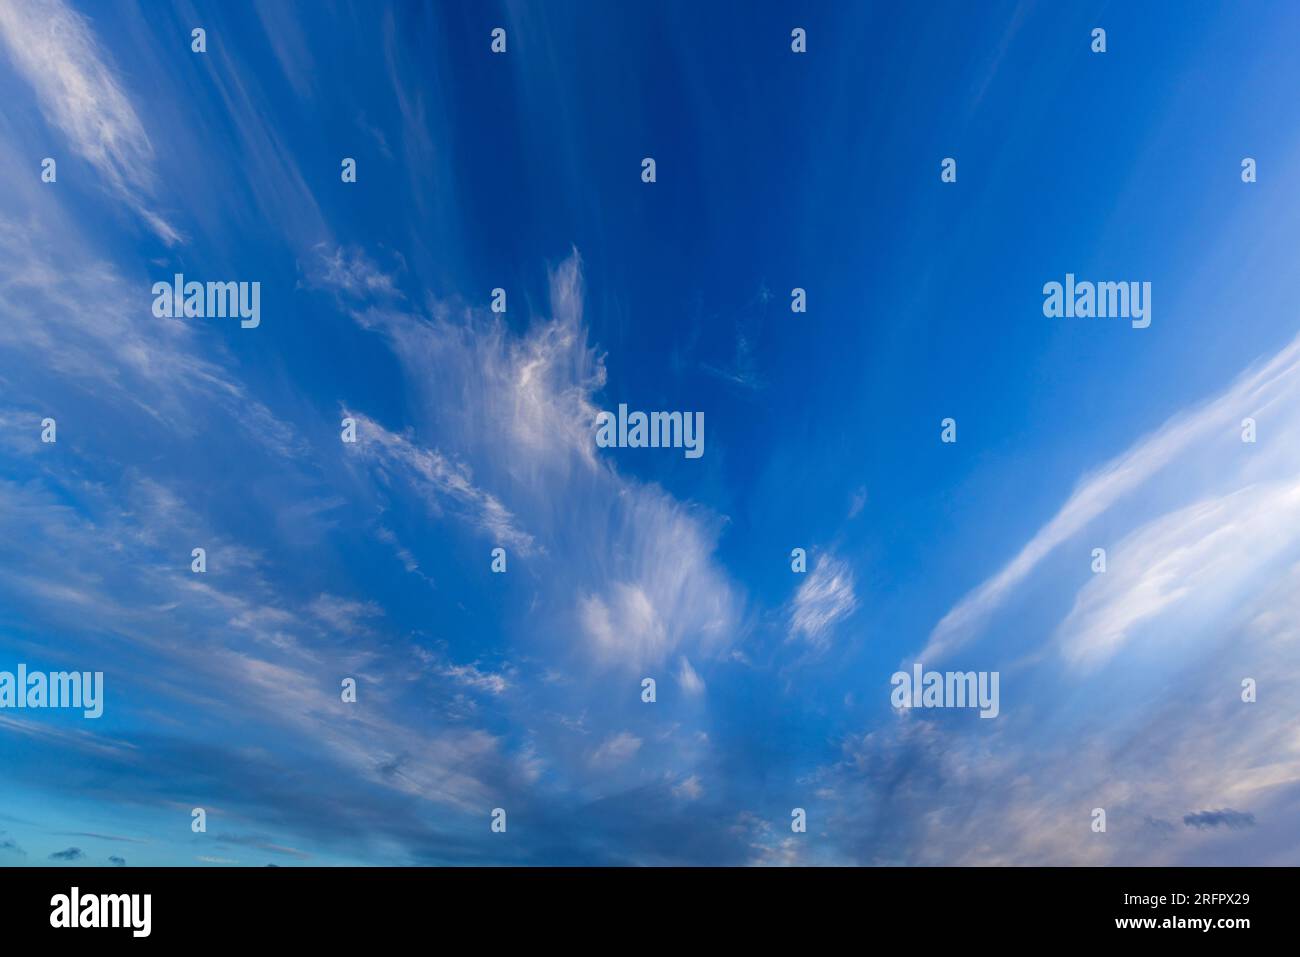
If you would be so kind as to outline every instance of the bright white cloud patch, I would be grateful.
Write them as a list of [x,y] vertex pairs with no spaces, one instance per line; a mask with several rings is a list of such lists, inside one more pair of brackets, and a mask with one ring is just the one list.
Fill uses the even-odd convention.
[[853,573],[847,562],[830,555],[823,555],[801,583],[792,601],[789,618],[789,637],[803,639],[815,646],[821,647],[828,643],[835,625],[849,616],[857,607]]
[[672,792],[676,798],[688,801],[698,800],[703,794],[703,787],[697,775],[690,775],[672,787]]
[[1058,629],[1062,652],[1073,665],[1092,666],[1109,659],[1152,622],[1159,626],[1149,629],[1150,639],[1185,647],[1207,627],[1215,629],[1219,617],[1261,582],[1271,578],[1279,558],[1300,556],[1300,474],[1294,481],[1251,487],[1175,511],[1136,530],[1113,549],[1123,562],[1110,573],[1094,577],[1080,592],[1074,607]]
[[641,739],[627,731],[623,731],[608,737],[593,753],[591,759],[592,764],[601,767],[612,767],[623,763],[634,757],[641,747],[642,743]]
[[440,673],[455,680],[460,683],[476,690],[496,695],[504,693],[509,687],[509,681],[501,674],[481,670],[475,665],[448,665]]
[[[975,636],[993,613],[1048,555],[1075,537],[1094,520],[1135,494],[1158,475],[1170,476],[1164,502],[1186,494],[1197,477],[1209,474],[1212,481],[1203,485],[1207,494],[1229,494],[1260,478],[1296,475],[1300,448],[1300,339],[1296,339],[1267,361],[1243,373],[1226,391],[1198,407],[1179,415],[1083,480],[1055,516],[1045,524],[1008,564],[962,599],[935,627],[922,657],[927,663],[949,653]],[[1249,415],[1262,421],[1266,437],[1255,446],[1240,442],[1241,421]]]
[[699,695],[705,690],[705,684],[703,680],[686,658],[682,657],[679,664],[678,679],[679,684],[684,692],[689,695]]

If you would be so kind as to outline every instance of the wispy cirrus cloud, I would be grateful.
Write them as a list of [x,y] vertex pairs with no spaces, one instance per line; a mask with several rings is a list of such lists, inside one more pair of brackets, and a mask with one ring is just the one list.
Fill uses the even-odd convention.
[[1300,476],[1290,481],[1253,485],[1170,512],[1146,524],[1118,542],[1111,551],[1124,563],[1107,575],[1094,577],[1079,591],[1074,605],[1055,635],[1068,662],[1079,667],[1095,667],[1114,656],[1148,624],[1159,621],[1159,626],[1150,629],[1149,640],[1169,645],[1176,641],[1185,647],[1191,635],[1188,625],[1178,626],[1172,619],[1213,621],[1217,611],[1271,574],[1268,568],[1289,553],[1298,553],[1300,521]]
[[684,656],[680,658],[677,677],[679,686],[687,695],[699,695],[705,691],[705,684],[703,680],[687,658]]
[[73,148],[99,171],[109,189],[145,220],[158,237],[171,246],[181,241],[178,232],[152,207],[154,150],[141,120],[83,17],[59,0],[11,0],[0,6],[0,37],[14,65],[33,88],[47,120],[65,134]]
[[318,620],[341,632],[352,632],[363,626],[366,621],[382,615],[382,608],[373,601],[360,601],[348,599],[326,593],[322,593],[308,605],[309,612]]
[[[1294,340],[1269,359],[1242,373],[1224,392],[1195,408],[1172,417],[1166,424],[1082,480],[1057,513],[1021,549],[1011,561],[960,600],[934,627],[921,658],[933,661],[958,648],[978,634],[979,629],[1007,598],[1048,556],[1102,515],[1175,463],[1182,462],[1186,475],[1200,475],[1202,463],[1215,462],[1219,493],[1234,492],[1261,475],[1264,462],[1274,462],[1282,475],[1294,475],[1294,462],[1285,459],[1295,444],[1282,436],[1295,436],[1297,418],[1287,413],[1300,410],[1300,339]],[[1242,418],[1253,415],[1267,420],[1275,433],[1259,448],[1269,450],[1258,463],[1243,459],[1239,431]]]
[[846,561],[829,554],[823,554],[801,583],[792,599],[789,612],[789,638],[802,638],[815,647],[824,647],[829,642],[834,626],[851,615],[859,605],[855,591],[853,571]]
[[199,330],[183,322],[156,318],[150,315],[146,283],[132,285],[117,268],[86,246],[73,221],[55,215],[37,218],[34,206],[10,217],[0,208],[0,309],[7,318],[0,326],[0,373],[10,376],[10,395],[46,396],[57,389],[66,408],[75,395],[101,415],[109,407],[124,429],[138,427],[141,415],[184,438],[204,431],[209,416],[216,410],[238,424],[243,434],[272,456],[295,458],[306,452],[303,440],[226,367],[223,347],[207,348]]
[[596,748],[591,757],[592,763],[597,766],[606,767],[622,764],[634,757],[641,748],[642,740],[630,732],[624,731],[612,735],[607,738]]
[[[583,313],[585,296],[581,258],[575,250],[549,273],[550,317],[533,321],[524,333],[514,333],[499,315],[455,303],[433,300],[427,312],[401,308],[392,284],[362,251],[325,248],[318,265],[307,271],[310,282],[355,300],[349,308],[358,325],[384,336],[403,365],[419,399],[417,425],[401,436],[360,415],[357,425],[374,438],[368,448],[360,433],[354,451],[380,468],[383,476],[413,478],[435,508],[448,500],[481,529],[526,554],[564,555],[566,560],[549,565],[547,593],[555,616],[578,630],[599,664],[633,668],[666,660],[684,644],[693,644],[707,655],[730,639],[740,613],[735,589],[711,558],[722,521],[656,486],[623,476],[613,458],[598,456],[594,440],[595,397],[608,380],[603,358],[589,343]],[[426,434],[458,451],[454,463],[423,438]]]
[[386,481],[405,480],[436,514],[450,506],[495,543],[525,555],[533,554],[537,547],[533,536],[519,527],[514,516],[497,497],[474,484],[472,470],[463,462],[455,460],[435,449],[422,448],[411,436],[393,433],[366,415],[344,410],[344,415],[357,420],[357,442],[348,444],[349,450],[376,467]]
[[510,681],[505,675],[497,672],[482,670],[475,664],[460,665],[448,663],[439,668],[438,673],[455,681],[464,686],[494,695],[501,695],[510,688]]
[[375,263],[360,249],[319,242],[305,262],[305,281],[312,287],[322,288],[347,297],[358,298],[372,297],[398,299],[403,298],[394,277]]
[[[990,730],[908,713],[889,725],[845,741],[845,759],[816,779],[832,797],[834,826],[867,828],[870,840],[844,849],[858,862],[1150,864],[1283,863],[1299,836],[1293,824],[1300,763],[1290,702],[1300,685],[1297,627],[1300,556],[1300,339],[1241,375],[1224,392],[1180,415],[1081,482],[1067,503],[1011,562],[957,605],[932,632],[923,659],[956,652],[1004,665],[1003,688],[1017,687],[1019,702]],[[1076,578],[1052,568],[1054,589],[1078,582],[1071,602],[1040,608],[1034,625],[988,628],[1018,585],[1037,586],[1049,575],[1045,558],[1105,514],[1106,573],[1090,572],[1087,548],[1080,548]],[[1103,807],[1120,842],[1090,840],[1077,816],[1091,807]],[[880,843],[879,820],[908,820],[911,832],[897,845]],[[1222,807],[1228,802],[1260,816],[1228,810],[1185,813],[1186,807]],[[1270,688],[1268,700],[1244,694],[1256,680]],[[1256,419],[1256,442],[1242,442],[1245,418]],[[1185,831],[1160,824],[1183,816]],[[1218,831],[1235,831],[1230,845]]]
[[[227,813],[333,843],[357,809],[326,802],[304,813],[304,795],[285,792],[259,752],[267,731],[296,739],[295,755],[313,754],[303,773],[347,778],[374,803],[429,801],[460,814],[475,814],[499,791],[520,789],[533,759],[493,734],[458,721],[432,725],[423,711],[415,721],[385,688],[439,689],[470,684],[492,695],[504,690],[505,677],[470,666],[424,669],[418,648],[402,642],[385,646],[355,633],[334,635],[347,624],[375,619],[375,607],[326,595],[298,604],[278,594],[261,561],[250,559],[219,571],[225,547],[214,547],[209,575],[199,576],[166,554],[177,530],[201,527],[179,499],[145,489],[146,500],[164,502],[162,508],[138,510],[136,497],[86,496],[76,509],[61,505],[51,493],[0,482],[5,547],[0,547],[0,596],[10,607],[23,609],[62,634],[60,654],[82,661],[100,662],[111,645],[114,664],[105,668],[115,714],[128,722],[146,712],[144,691],[186,705],[187,720],[179,726],[164,715],[150,717],[162,730],[121,741],[101,733],[0,716],[0,734],[13,751],[40,749],[43,765],[93,770],[95,783],[83,796],[108,804],[156,804],[181,791],[199,791]],[[401,822],[378,814],[365,825],[366,840],[401,826],[431,845],[437,832],[405,811]],[[339,673],[356,676],[366,708],[353,710],[339,699]],[[240,783],[212,782],[212,765],[239,766]],[[208,742],[205,727],[220,714],[220,745]],[[130,568],[131,588],[119,587],[121,568]],[[27,641],[16,636],[8,644],[22,650]],[[301,812],[312,819],[295,825]]]
[[227,846],[246,847],[279,855],[305,860],[312,856],[308,853],[293,847],[275,843],[260,835],[221,833],[213,836],[213,842],[219,846]]

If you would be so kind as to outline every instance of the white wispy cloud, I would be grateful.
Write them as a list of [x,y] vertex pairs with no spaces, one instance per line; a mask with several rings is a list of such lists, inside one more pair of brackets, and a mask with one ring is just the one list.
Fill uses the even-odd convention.
[[[421,675],[419,648],[392,646],[382,655],[344,635],[331,639],[312,622],[325,618],[337,626],[372,617],[376,607],[323,594],[301,605],[284,596],[250,552],[211,533],[179,496],[151,480],[128,477],[122,488],[78,487],[76,509],[62,502],[70,493],[0,481],[0,599],[60,637],[61,654],[78,661],[104,662],[118,715],[130,715],[134,687],[184,703],[192,721],[219,720],[232,747],[257,747],[267,728],[293,732],[335,773],[340,769],[387,789],[470,812],[489,800],[492,786],[516,780],[527,770],[496,736],[478,728],[411,722],[380,688],[410,682]],[[118,770],[156,760],[149,748],[120,742],[96,733],[80,731],[49,740],[63,748],[91,751]],[[186,555],[174,555],[175,544],[197,536],[212,542],[208,575],[191,574]],[[439,669],[455,681],[497,694],[505,679],[470,666]],[[351,708],[339,696],[340,673],[356,677],[366,708]],[[49,728],[0,720],[0,732],[48,736]],[[24,639],[14,635],[9,647],[24,651]],[[26,653],[49,651],[38,639]],[[239,798],[256,806],[260,795],[244,794]]]
[[502,694],[510,687],[509,682],[503,674],[481,670],[474,664],[467,665],[448,665],[440,672],[443,676],[451,678],[464,685],[474,689],[496,695]]
[[97,43],[85,19],[59,0],[8,0],[0,6],[0,38],[19,73],[32,85],[46,119],[65,134],[73,148],[99,171],[109,189],[141,216],[164,242],[175,245],[180,239],[178,232],[150,206],[154,183],[152,144],[137,113]]
[[351,297],[374,296],[401,299],[402,294],[396,285],[394,278],[371,260],[359,249],[321,243],[316,245],[304,266],[308,284]]
[[[479,523],[557,560],[548,564],[544,597],[559,637],[576,628],[599,665],[633,668],[665,662],[690,644],[693,657],[711,654],[734,637],[740,603],[734,588],[712,558],[722,519],[655,487],[620,474],[613,458],[598,456],[594,440],[595,396],[607,383],[604,359],[588,344],[581,259],[575,251],[550,273],[550,318],[535,319],[522,334],[486,309],[433,300],[426,313],[401,306],[382,280],[356,278],[374,276],[378,269],[359,252],[324,248],[311,280],[341,293],[370,288],[376,293],[350,310],[359,325],[387,337],[421,400],[413,432],[399,437],[366,421],[362,427],[379,429],[370,453],[420,479],[444,498],[454,486],[464,503],[474,501]],[[433,451],[435,447],[456,448],[456,463]]]
[[684,692],[689,695],[699,695],[705,691],[705,683],[686,657],[682,656],[679,663],[678,682]]
[[359,601],[325,593],[321,593],[308,606],[308,610],[314,617],[338,631],[346,633],[354,631],[363,626],[366,620],[382,615],[383,609],[373,601]]
[[[1012,561],[959,603],[931,634],[924,661],[961,649],[995,663],[1015,649],[1003,673],[1003,688],[1017,687],[1019,701],[987,730],[929,720],[916,712],[845,743],[845,759],[817,780],[835,799],[830,822],[839,830],[872,829],[869,820],[907,821],[907,833],[874,835],[845,851],[855,861],[972,864],[1282,863],[1294,855],[1300,836],[1294,825],[1300,765],[1291,701],[1300,688],[1300,644],[1296,643],[1300,581],[1300,339],[1245,372],[1220,394],[1174,418],[1082,481],[1059,512],[1037,532]],[[1074,601],[1059,609],[1053,596],[1033,613],[1048,618],[1027,656],[1002,628],[985,628],[1019,586],[1030,589],[1051,576],[1050,596],[1072,580],[1045,566],[1046,556],[1070,541],[1079,541]],[[1258,823],[1229,835],[1178,824],[1201,809],[1240,808]],[[1107,809],[1109,840],[1097,840],[1079,816],[1095,806]],[[1093,575],[1087,557],[1095,543],[1107,548],[1107,571]],[[1243,702],[1241,681],[1254,677],[1271,697]],[[1242,442],[1242,421],[1256,419],[1257,442]]]
[[[0,370],[13,378],[10,394],[48,395],[56,383],[60,394],[79,392],[99,406],[111,405],[118,415],[143,414],[181,436],[199,434],[214,413],[237,425],[262,449],[280,457],[299,457],[306,450],[302,439],[223,366],[224,349],[204,340],[196,327],[181,321],[154,318],[148,311],[148,284],[128,282],[120,271],[89,249],[74,222],[52,210],[37,219],[34,208],[8,215],[0,210],[0,312],[7,318],[0,326]],[[10,204],[21,204],[26,197],[6,196]]]
[[1272,444],[1275,456],[1281,428],[1290,436],[1295,418],[1282,414],[1284,409],[1293,409],[1300,391],[1300,339],[1296,339],[1268,360],[1242,374],[1227,390],[1197,408],[1177,416],[1084,479],[1061,508],[1005,566],[963,598],[937,623],[921,656],[924,661],[936,660],[970,640],[1012,591],[1052,552],[1086,528],[1091,522],[1187,454],[1231,470],[1221,485],[1232,491],[1240,487],[1251,464],[1243,459],[1239,431],[1242,418],[1259,415],[1275,433],[1264,442]]
[[789,615],[789,638],[803,638],[815,647],[823,647],[829,642],[834,626],[857,610],[858,602],[854,588],[854,575],[848,563],[832,555],[822,554],[815,566],[804,578],[792,600]]
[[454,506],[496,544],[505,546],[526,556],[536,552],[536,544],[532,536],[518,527],[514,517],[498,498],[475,485],[469,467],[435,450],[420,447],[410,437],[391,432],[367,416],[344,410],[344,415],[356,419],[358,442],[348,444],[347,448],[378,466],[390,478],[399,476],[409,481],[418,494],[437,512],[449,505]]
[[269,4],[258,4],[254,9],[262,25],[264,34],[284,74],[299,97],[307,99],[312,95],[316,68],[303,27],[302,21],[293,8]]
[[624,730],[610,736],[598,746],[592,754],[591,761],[593,765],[604,767],[612,767],[623,763],[632,758],[641,749],[642,739]]
[[[1300,563],[1293,552],[1287,561],[1248,566],[1242,577],[1232,572],[1224,590],[1204,597],[1193,594],[1210,580],[1200,578],[1172,602],[1129,599],[1126,587],[1113,610],[1121,631],[1084,620],[1102,611],[1090,605],[1061,637],[1082,666],[1059,670],[1046,660],[1004,675],[1004,689],[1013,681],[1021,701],[994,722],[972,724],[930,720],[911,710],[889,725],[844,740],[844,759],[810,777],[828,795],[827,825],[837,832],[863,835],[836,850],[853,863],[972,865],[1283,865],[1294,859],[1300,836],[1296,826],[1300,760],[1292,703],[1300,690]],[[1184,814],[1226,806],[1253,813],[1259,825],[1230,835],[1182,826]],[[1095,642],[1138,624],[1131,611],[1146,619],[1143,642]],[[1092,807],[1106,809],[1108,833],[1099,836],[1089,829]],[[1254,704],[1241,700],[1241,679],[1257,678],[1261,695]]]
[[849,510],[847,516],[849,520],[856,518],[862,511],[867,501],[867,490],[865,486],[859,486],[852,494]]
[[703,787],[698,776],[693,774],[686,777],[671,788],[674,796],[680,799],[690,801],[698,800],[703,794]]
[[1186,647],[1201,622],[1214,622],[1217,612],[1250,591],[1251,587],[1266,579],[1278,559],[1300,551],[1300,476],[1289,481],[1253,486],[1176,510],[1140,527],[1111,549],[1116,557],[1107,574],[1094,576],[1079,592],[1074,606],[1057,631],[1062,653],[1071,664],[1092,667],[1114,656],[1148,624],[1149,640]]

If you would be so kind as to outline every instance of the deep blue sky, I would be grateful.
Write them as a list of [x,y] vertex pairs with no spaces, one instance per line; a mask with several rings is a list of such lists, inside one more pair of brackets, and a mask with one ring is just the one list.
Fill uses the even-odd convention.
[[[1297,858],[1300,519],[1300,358],[1296,342],[1298,10],[1291,4],[869,3],[75,3],[15,0],[0,9],[0,668],[105,671],[106,714],[0,711],[0,864],[42,864],[75,847],[82,863],[174,864],[493,863],[1296,863]],[[1001,716],[891,710],[889,675],[913,664],[1001,672]],[[632,409],[703,411],[706,452],[595,448],[593,417],[623,401]],[[1065,276],[1152,282],[1152,323],[1043,317],[1042,285]],[[151,284],[179,272],[191,279],[261,282],[262,323],[153,317]],[[362,425],[355,447],[339,441],[345,414]],[[189,572],[193,547],[208,549],[208,573]],[[808,833],[790,833],[793,807],[808,809]],[[343,677],[358,679],[358,703],[339,701]],[[492,288],[508,291],[505,316],[488,311]],[[507,809],[507,833],[489,832],[491,808]],[[1108,573],[1091,573],[1092,548],[1108,549]],[[808,290],[807,314],[789,311],[794,286]],[[39,442],[44,417],[58,420],[58,443]],[[807,29],[808,53],[790,51],[791,28]],[[357,159],[358,182],[340,182],[341,158]],[[790,571],[793,547],[808,549],[808,573]],[[1107,808],[1108,833],[1090,831],[1092,808]],[[957,444],[938,441],[946,416],[958,420]],[[1239,700],[1244,677],[1259,681],[1258,703]],[[508,53],[489,52],[495,26],[507,29]],[[1092,28],[1107,29],[1107,53],[1089,51]],[[1258,442],[1239,441],[1244,417],[1258,420]],[[640,701],[643,676],[658,680],[656,703]],[[190,831],[194,807],[208,810],[207,834]],[[57,183],[40,181],[42,158],[57,159]],[[508,572],[490,572],[495,546],[507,548]],[[1258,160],[1258,183],[1240,180],[1245,156]],[[644,156],[657,160],[657,183],[640,181]],[[192,28],[207,30],[207,53],[191,52]]]

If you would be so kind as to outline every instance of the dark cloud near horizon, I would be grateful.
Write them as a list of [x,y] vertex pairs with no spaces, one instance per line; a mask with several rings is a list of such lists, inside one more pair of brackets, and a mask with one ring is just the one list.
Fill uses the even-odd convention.
[[1234,830],[1256,826],[1254,814],[1246,812],[1241,812],[1228,808],[1215,811],[1210,810],[1195,812],[1184,816],[1183,821],[1185,826],[1200,829],[1223,827]]
[[71,847],[62,851],[54,852],[49,855],[49,859],[63,861],[74,861],[83,859],[85,855],[80,848],[75,847]]
[[1167,834],[1176,831],[1176,826],[1171,822],[1163,819],[1159,819],[1146,816],[1144,819],[1144,825],[1148,828],[1163,834]]

